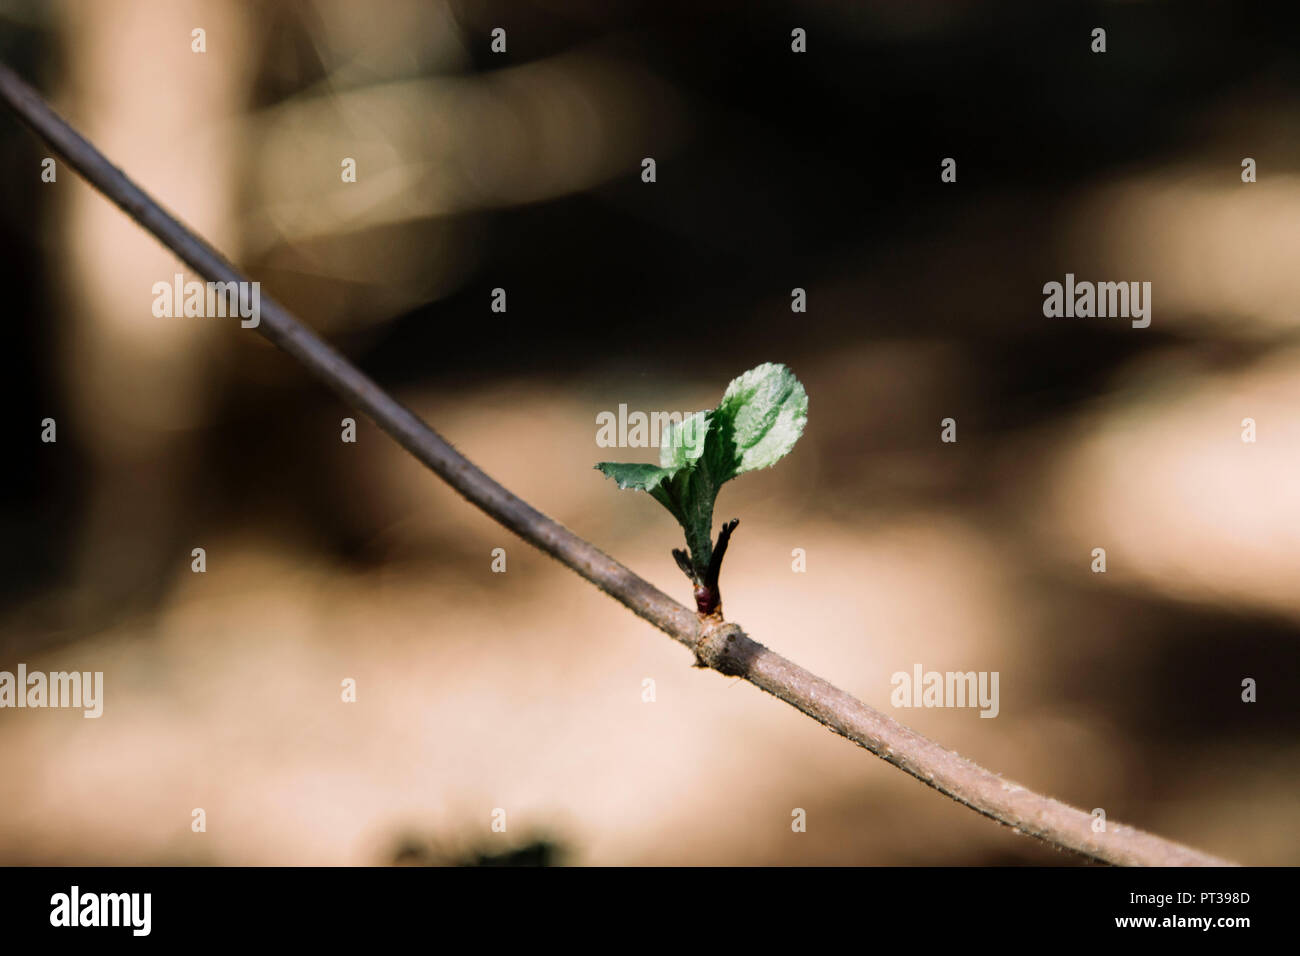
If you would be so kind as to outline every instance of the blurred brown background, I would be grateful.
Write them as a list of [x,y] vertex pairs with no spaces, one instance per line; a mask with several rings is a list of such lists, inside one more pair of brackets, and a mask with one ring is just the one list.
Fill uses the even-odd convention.
[[[1287,7],[1228,3],[699,3],[128,0],[41,2],[0,3],[0,54],[132,176],[507,486],[685,602],[690,590],[669,556],[681,532],[648,496],[618,491],[592,464],[655,454],[595,446],[598,411],[711,408],[729,378],[764,360],[789,363],[811,396],[806,436],[781,466],[726,486],[716,516],[742,518],[723,575],[727,612],[757,638],[941,742],[1029,787],[1244,863],[1299,863],[1297,636],[1300,631],[1300,278],[1300,44]],[[752,688],[691,668],[685,651],[469,507],[364,420],[355,446],[338,440],[346,409],[285,357],[230,321],[153,317],[151,285],[179,271],[175,259],[61,165],[54,185],[39,181],[44,148],[9,115],[0,122],[5,468],[0,475],[0,669],[104,670],[106,712],[0,711],[0,863],[1062,864],[1075,862],[962,809]],[[1153,282],[1152,327],[1112,320],[1043,318],[1041,286],[1065,276]],[[889,709],[891,673],[925,669],[1000,671],[1001,713]],[[1088,52],[1092,27],[1108,29],[1108,53]],[[790,314],[791,288],[807,289],[808,315]],[[957,158],[958,183],[939,183],[939,161]],[[808,30],[808,54],[790,53],[791,28]],[[58,420],[58,444],[38,441],[44,417]],[[1244,677],[1259,681],[1259,703],[1240,703]],[[952,416],[959,442],[941,445],[939,420]],[[508,313],[488,311],[495,287],[507,289]],[[340,182],[342,158],[357,159],[358,182]],[[1107,549],[1107,574],[1090,573],[1094,547]],[[207,573],[190,572],[193,547],[207,549]],[[1259,182],[1240,182],[1245,156],[1258,161]],[[794,807],[808,811],[808,833],[790,832]],[[644,156],[658,160],[657,183],[640,181]],[[507,53],[489,52],[493,28],[507,30]],[[807,573],[791,573],[791,549],[806,549]],[[508,832],[490,832],[493,808],[507,810]],[[1258,442],[1240,441],[1244,417],[1257,420]],[[495,547],[507,551],[508,573],[490,572]]]

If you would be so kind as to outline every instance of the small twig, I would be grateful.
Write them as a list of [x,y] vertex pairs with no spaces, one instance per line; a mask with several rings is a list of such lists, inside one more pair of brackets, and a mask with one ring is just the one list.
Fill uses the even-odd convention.
[[[1020,832],[1100,861],[1132,865],[1230,865],[1227,861],[1130,827],[1108,823],[1105,832],[1093,832],[1091,815],[1014,784],[938,745],[747,637],[738,626],[701,618],[583,539],[518,498],[458,453],[451,445],[271,298],[262,296],[259,331],[376,423],[475,506],[528,542],[552,556],[696,653],[697,660],[726,675],[740,676],[953,799]],[[6,66],[0,65],[0,97],[82,176],[208,281],[249,281],[205,241],[190,231],[115,167]]]

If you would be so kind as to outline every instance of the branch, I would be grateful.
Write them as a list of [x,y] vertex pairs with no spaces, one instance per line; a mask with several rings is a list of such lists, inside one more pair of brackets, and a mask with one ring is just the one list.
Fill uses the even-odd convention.
[[[1096,860],[1123,865],[1232,865],[1227,861],[1126,826],[1108,823],[1106,833],[1093,832],[1091,815],[1014,784],[926,738],[749,638],[737,625],[702,618],[506,489],[457,452],[449,443],[272,299],[263,295],[258,331],[391,435],[405,449],[493,519],[565,565],[695,653],[697,662],[727,675],[741,677],[954,800],[1020,832]],[[208,281],[250,281],[201,238],[190,231],[122,173],[50,108],[41,96],[0,63],[0,96],[23,120],[92,185]]]

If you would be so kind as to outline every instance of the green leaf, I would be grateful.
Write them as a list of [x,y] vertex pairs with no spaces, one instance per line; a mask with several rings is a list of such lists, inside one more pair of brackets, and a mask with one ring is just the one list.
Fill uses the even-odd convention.
[[685,418],[683,422],[671,424],[666,435],[661,437],[660,458],[660,466],[678,468],[694,463],[704,452],[707,435],[710,429],[712,412],[702,411]]
[[616,480],[620,487],[647,491],[675,517],[684,530],[697,585],[703,581],[712,555],[712,519],[715,501],[723,484],[743,473],[771,466],[793,448],[807,423],[807,397],[804,388],[785,365],[766,363],[746,372],[729,384],[718,408],[710,412],[698,412],[670,428],[660,447],[660,465],[601,463],[595,467]]
[[677,470],[671,478],[652,490],[652,495],[672,513],[683,529],[695,572],[694,581],[702,580],[712,554],[711,532],[713,508],[718,488],[712,483],[705,468],[687,466]]
[[804,430],[807,418],[808,400],[803,386],[785,365],[768,363],[749,370],[730,383],[714,416],[716,432],[724,439],[719,450],[733,471],[725,480],[743,473],[772,466],[792,449]]
[[678,469],[671,467],[661,467],[647,464],[600,462],[595,467],[603,473],[616,481],[620,489],[633,489],[651,492],[665,479],[671,477]]

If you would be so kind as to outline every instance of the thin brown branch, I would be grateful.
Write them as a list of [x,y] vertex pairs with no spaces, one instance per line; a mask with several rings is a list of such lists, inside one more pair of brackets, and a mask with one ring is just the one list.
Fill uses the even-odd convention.
[[[694,652],[698,662],[726,674],[745,679],[958,802],[1023,833],[1100,861],[1126,865],[1231,865],[1227,861],[1127,826],[1107,823],[1105,832],[1094,832],[1091,815],[1014,784],[922,736],[747,637],[737,625],[704,620],[577,535],[518,498],[457,452],[449,443],[272,299],[262,296],[259,332],[377,423],[411,453],[476,506],[529,543],[546,552]],[[47,103],[8,68],[0,64],[0,95],[70,166],[208,281],[249,281],[239,271],[132,182],[50,108]]]

